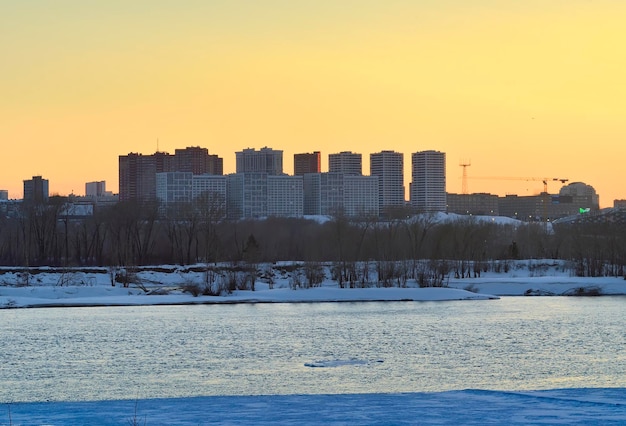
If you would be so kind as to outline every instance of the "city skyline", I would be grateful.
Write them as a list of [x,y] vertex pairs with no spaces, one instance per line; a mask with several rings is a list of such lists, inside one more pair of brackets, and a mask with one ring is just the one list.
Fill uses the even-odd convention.
[[[343,151],[328,154],[326,163],[328,167],[322,168],[318,173],[324,174],[330,172],[340,173],[355,174],[363,176],[376,176],[379,172],[372,174],[372,158],[387,155],[400,156],[400,164],[394,167],[401,167],[404,180],[408,176],[408,181],[404,187],[405,201],[408,205],[413,203],[410,185],[415,181],[415,167],[419,163],[419,168],[425,167],[415,158],[420,158],[424,155],[434,155],[442,157],[438,161],[443,164],[443,169],[438,172],[443,173],[444,189],[445,193],[461,195],[463,190],[448,189],[446,165],[446,153],[434,150],[419,151],[408,154],[409,166],[402,165],[405,154],[389,150],[383,150],[379,152],[366,153]],[[203,167],[209,167],[216,172],[197,170],[193,174],[226,175],[244,173],[246,169],[229,171],[222,169],[223,159],[215,154],[209,154],[209,150],[205,147],[194,146],[183,148],[176,148],[173,154],[162,150],[151,153],[140,153],[134,152],[118,155],[118,176],[128,178],[127,173],[121,171],[127,169],[130,161],[147,160],[151,165],[155,161],[167,169],[182,171],[192,167],[192,158],[189,153],[204,152],[217,166],[207,164]],[[536,186],[537,190],[532,193],[520,194],[509,191],[503,194],[487,191],[468,191],[467,194],[487,194],[501,197],[505,195],[533,196],[542,194],[539,188],[548,189],[548,193],[558,194],[560,189],[574,183],[587,183],[568,179],[529,177],[484,177],[473,177],[478,181],[482,180],[515,182]],[[281,174],[287,176],[298,176],[295,172],[295,164],[291,164],[294,170],[283,169],[284,155],[283,150],[277,150],[266,146],[257,150],[253,148],[246,148],[233,153],[237,157],[247,154],[253,157],[263,154],[263,158],[278,156],[270,162],[273,168],[277,162],[279,169],[268,174]],[[96,184],[103,186],[107,185],[106,180],[85,182],[81,185],[85,193],[89,192],[88,186]],[[22,188],[34,179],[44,179],[48,188],[49,179],[44,176],[37,175],[22,180]],[[48,195],[53,196],[57,195],[64,196],[72,195],[79,196],[87,195],[80,192],[64,193],[58,193],[50,190]],[[364,158],[368,158],[368,171],[363,170]],[[108,194],[117,196],[122,191],[113,191],[107,189]],[[466,176],[460,178],[459,183],[463,179],[472,181],[473,176],[468,176],[465,170]],[[471,166],[470,162],[460,162],[458,166]],[[324,156],[317,150],[315,153],[320,159]],[[309,153],[297,153],[296,155],[312,155]],[[557,185],[561,182],[559,189],[552,185]],[[9,199],[21,199],[14,197],[9,197]],[[194,157],[195,163],[199,160]],[[253,167],[251,162],[248,167]],[[154,192],[154,188],[148,192]]]
[[[224,159],[224,173],[235,173],[235,151],[268,146],[284,152],[284,171],[293,174],[293,153],[322,152],[322,171],[328,170],[327,155],[345,150],[363,154],[363,171],[369,171],[369,154],[390,149],[404,154],[404,182],[410,183],[409,154],[432,149],[446,153],[447,192],[461,193],[461,161],[470,160],[468,192],[529,195],[542,191],[542,182],[472,180],[472,176],[554,177],[589,183],[600,193],[600,207],[611,207],[614,199],[626,198],[621,186],[621,162],[625,155],[626,89],[622,76],[626,58],[616,47],[626,38],[626,5],[612,0],[555,2],[477,1],[469,3],[450,0],[343,2],[324,0],[306,5],[279,1],[188,2],[183,6],[166,0],[90,4],[74,0],[61,3],[46,0],[39,2],[5,2],[0,8],[0,23],[5,41],[0,82],[1,139],[5,164],[0,170],[0,189],[9,191],[9,198],[22,198],[23,181],[39,175],[50,181],[50,194],[83,194],[85,182],[106,181],[108,190],[118,192],[117,156],[133,152],[148,154],[189,146],[201,146]],[[559,183],[551,183],[547,190],[557,192]]]

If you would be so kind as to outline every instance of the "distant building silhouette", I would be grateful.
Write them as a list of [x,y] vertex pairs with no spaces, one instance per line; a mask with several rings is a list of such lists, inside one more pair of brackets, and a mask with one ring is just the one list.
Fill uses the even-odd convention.
[[599,198],[594,188],[581,182],[574,182],[561,188],[558,195],[552,195],[544,193],[538,195],[526,196],[509,195],[499,198],[499,215],[511,217],[526,221],[551,221],[556,219],[580,214],[580,211],[594,212],[599,210]]
[[171,171],[172,156],[164,152],[158,152],[151,155],[145,155],[137,153],[131,153],[119,156],[119,200],[124,201],[135,200],[144,201],[156,199],[156,173]]
[[214,155],[209,155],[207,148],[193,147],[188,147],[184,149],[176,149],[174,156],[164,152],[157,152],[151,155],[145,155],[134,153],[119,156],[119,201],[138,200],[156,200],[156,174],[171,172],[189,172],[193,174],[202,174],[223,175],[223,159]]
[[417,152],[412,154],[412,182],[410,188],[410,202],[412,207],[420,211],[434,212],[437,211],[446,211],[446,172],[445,153],[432,150]]
[[43,179],[42,176],[33,176],[32,179],[23,181],[23,186],[24,194],[23,201],[28,202],[43,203],[48,201],[49,197],[49,183],[47,179]]
[[8,190],[0,190],[0,201],[8,201]]
[[[136,153],[119,156],[120,200],[159,200],[165,204],[193,201],[200,193],[216,193],[223,199],[229,217],[234,219],[273,216],[331,215],[342,214],[349,216],[372,216],[385,215],[389,209],[406,206],[403,167],[403,154],[389,150],[370,154],[370,176],[362,176],[362,154],[347,151],[329,154],[329,172],[320,173],[320,152],[294,154],[294,176],[283,174],[283,151],[265,147],[258,150],[248,148],[236,153],[237,173],[223,176],[223,159],[208,153],[208,148],[188,147],[184,149],[176,149],[174,156],[162,151],[148,156]],[[446,154],[435,149],[411,153],[410,206],[420,212],[445,211],[458,214],[507,216],[527,221],[550,221],[567,216],[599,211],[599,197],[594,188],[582,182],[574,182],[562,187],[556,196],[545,193],[533,196],[508,195],[504,197],[484,193],[474,194],[446,194]],[[24,200],[48,200],[48,181],[35,175],[32,180],[24,181]],[[98,197],[106,193],[105,182],[87,182],[85,191],[88,197]],[[626,208],[626,200],[615,200],[615,207]],[[0,200],[8,198],[8,193],[0,191]],[[115,197],[107,197],[108,203]]]
[[196,175],[206,174],[219,175],[223,175],[223,159],[215,155],[210,155],[207,148],[195,147],[188,147],[184,149],[176,149],[175,151],[172,171],[185,172],[190,172]]
[[306,153],[294,154],[294,175],[298,176],[302,176],[307,173],[320,173],[321,169],[321,155],[319,151],[316,151],[312,153]]
[[344,184],[343,186],[344,175],[340,173],[309,173],[304,175],[303,180],[304,202],[304,215],[330,215],[343,210],[343,202]]
[[593,211],[599,209],[599,196],[591,185],[586,184],[582,182],[574,182],[562,187],[559,192],[559,197],[565,197],[567,196],[572,197],[572,202],[577,205],[576,208],[588,208]]
[[614,201],[614,208],[619,209],[626,209],[626,200],[624,199],[617,199],[615,200]]
[[461,194],[448,193],[446,196],[447,202],[447,212],[465,215],[488,215],[499,216],[499,197],[496,195],[485,193]]
[[333,154],[329,154],[329,173],[342,173],[346,175],[362,175],[362,155],[359,153],[353,153],[349,151],[345,151]]
[[498,203],[500,215],[526,221],[543,221],[544,214],[549,214],[551,213],[547,211],[544,212],[544,202],[549,199],[549,196],[540,195],[524,196],[520,196],[513,194],[509,194],[504,197],[499,197]]
[[403,154],[393,151],[382,151],[382,152],[370,154],[370,176],[378,176],[379,188],[379,211],[384,212],[390,208],[396,208],[405,206],[404,170],[403,167]]
[[267,217],[268,216],[299,217],[303,216],[303,176],[276,175],[260,172],[251,172],[249,173],[237,173],[227,175],[227,201],[228,217],[232,219]]
[[377,176],[367,176],[329,172],[330,173],[315,173],[305,174],[303,183],[304,193],[304,215],[334,215],[341,214],[354,217],[359,216],[379,216],[379,185]]
[[236,173],[266,173],[270,175],[279,175],[283,174],[283,150],[274,150],[265,146],[258,151],[250,148],[237,152],[236,153]]
[[593,224],[616,225],[626,225],[626,209],[617,207],[612,208],[607,208],[596,211],[592,211],[573,215],[554,220],[553,224],[557,229],[561,227],[565,230],[568,225],[581,224]]
[[158,200],[166,206],[178,204],[188,203],[192,201],[192,182],[193,174],[190,172],[161,172],[156,174],[156,196]]
[[359,175],[344,175],[344,185],[343,213],[347,216],[358,217],[362,216],[377,217],[380,213],[379,186],[379,180],[378,176],[361,176]]
[[277,175],[268,175],[267,178],[267,216],[288,217],[303,217],[303,180],[302,176]]
[[218,202],[225,211],[226,195],[226,185],[227,177],[223,175],[213,175],[209,174],[195,175],[190,172],[163,172],[156,175],[156,196],[164,209],[183,207],[187,204],[193,201],[198,201],[202,195],[208,195],[205,202],[212,203]]
[[94,198],[101,197],[107,195],[106,188],[106,181],[97,181],[95,182],[89,182],[85,184],[85,193],[86,197],[90,197]]

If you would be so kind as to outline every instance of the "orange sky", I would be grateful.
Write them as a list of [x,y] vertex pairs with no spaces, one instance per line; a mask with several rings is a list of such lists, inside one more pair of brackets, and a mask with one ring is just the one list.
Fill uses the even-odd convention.
[[[188,146],[202,146],[224,158],[225,172],[234,172],[235,150],[267,146],[284,151],[285,172],[293,173],[293,153],[322,151],[322,170],[326,170],[328,153],[348,150],[363,153],[365,174],[369,173],[369,153],[390,149],[405,153],[405,186],[410,182],[410,153],[433,148],[447,153],[447,191],[461,192],[461,161],[471,161],[468,176],[559,177],[594,185],[602,207],[612,206],[615,198],[626,198],[622,184],[626,125],[626,50],[626,3],[619,0],[493,0],[462,1],[458,0],[318,0],[314,2],[232,0],[228,1],[139,1],[25,0],[0,4],[0,136],[4,161],[0,171],[0,189],[8,189],[11,198],[22,197],[22,181],[38,174],[50,180],[50,193],[83,194],[85,181],[106,180],[108,190],[118,191],[118,155],[133,152],[151,154],[158,148],[170,152]],[[469,192],[530,195],[543,189],[540,181],[468,180]],[[561,184],[550,183],[549,192],[556,193]]]

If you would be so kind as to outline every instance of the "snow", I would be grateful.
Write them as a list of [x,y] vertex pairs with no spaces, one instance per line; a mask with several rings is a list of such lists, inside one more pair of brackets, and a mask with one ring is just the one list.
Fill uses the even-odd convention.
[[[213,296],[193,295],[183,292],[182,287],[189,283],[202,283],[203,273],[168,265],[163,265],[141,270],[136,274],[142,284],[138,286],[131,284],[127,289],[117,282],[113,287],[109,272],[98,268],[63,273],[47,268],[42,268],[29,276],[27,286],[19,271],[8,269],[0,270],[0,308],[16,308],[82,306],[161,305],[179,304],[323,302],[384,301],[425,301],[497,299],[501,296],[546,295],[571,295],[579,289],[595,289],[602,295],[626,295],[626,280],[620,277],[572,277],[561,261],[547,260],[524,260],[510,263],[506,272],[497,273],[493,272],[481,273],[480,277],[464,278],[448,277],[443,288],[419,288],[414,280],[407,281],[406,287],[378,288],[373,283],[367,288],[339,288],[336,282],[327,278],[319,287],[291,290],[289,274],[276,277],[272,286],[261,280],[257,281],[256,291],[236,291],[228,295]],[[286,266],[281,263],[274,267]]]
[[169,425],[198,425],[215,424],[238,425],[318,425],[387,424],[401,425],[424,424],[490,424],[495,425],[562,424],[566,425],[626,424],[626,388],[590,389],[563,389],[515,392],[480,390],[467,390],[430,393],[306,395],[230,396],[83,402],[19,403],[0,405],[0,422],[15,425],[120,425],[124,424]]
[[483,215],[462,215],[454,213],[436,212],[429,216],[420,216],[420,215],[413,217],[417,220],[423,220],[430,221],[434,223],[442,223],[465,222],[469,221],[481,223],[492,223],[502,225],[509,225],[520,226],[528,223],[512,218],[503,216]]
[[498,298],[492,295],[478,294],[461,289],[445,288],[378,288],[350,289],[325,286],[308,289],[293,290],[289,288],[275,288],[270,290],[267,284],[257,284],[257,291],[238,291],[226,296],[200,296],[195,297],[190,294],[184,294],[179,290],[172,290],[172,294],[162,295],[149,295],[138,289],[107,286],[60,286],[0,287],[0,308],[91,306],[159,305],[228,303],[281,303],[379,301],[431,301],[454,300],[481,300]]
[[[0,424],[23,425],[109,425],[132,424],[162,425],[245,424],[269,425],[318,424],[503,424],[626,424],[626,388],[595,389],[581,388],[515,392],[494,390],[466,390],[431,393],[305,395],[222,396],[104,401],[20,403],[0,404]],[[25,286],[24,276],[10,269],[0,270],[0,308],[219,303],[273,303],[296,302],[393,301],[486,300],[506,296],[570,294],[576,288],[598,288],[604,295],[626,295],[626,281],[622,278],[601,277],[595,278],[572,277],[559,262],[549,260],[514,261],[506,273],[483,273],[477,278],[450,278],[446,288],[419,288],[414,281],[409,281],[406,288],[338,288],[337,283],[326,279],[319,288],[290,290],[288,276],[277,277],[271,290],[268,283],[257,282],[256,291],[239,291],[223,296],[193,296],[179,289],[185,283],[202,280],[202,274],[179,270],[171,265],[138,271],[144,289],[168,294],[149,294],[136,286],[111,285],[110,275],[102,269],[85,270],[62,274],[45,268],[30,276]],[[313,370],[377,365],[382,359],[315,359],[305,365]]]

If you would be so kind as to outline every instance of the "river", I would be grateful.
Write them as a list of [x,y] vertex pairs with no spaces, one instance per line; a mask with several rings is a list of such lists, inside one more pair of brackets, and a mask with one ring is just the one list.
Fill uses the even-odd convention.
[[510,297],[486,301],[239,304],[224,305],[62,308],[0,310],[0,403],[23,401],[72,401],[225,395],[424,392],[467,389],[517,390],[596,387],[626,387],[626,296],[610,297]]

